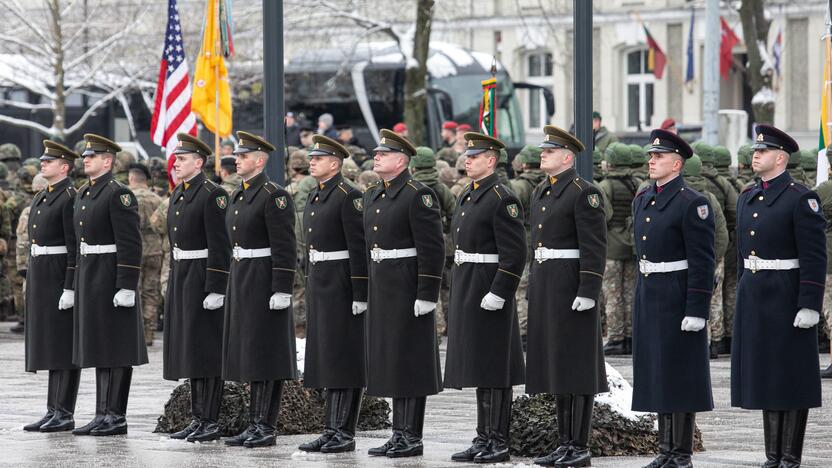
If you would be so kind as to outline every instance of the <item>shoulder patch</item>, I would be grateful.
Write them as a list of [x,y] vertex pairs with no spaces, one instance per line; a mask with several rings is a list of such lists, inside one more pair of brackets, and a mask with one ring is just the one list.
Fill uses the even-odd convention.
[[509,215],[513,218],[517,218],[519,215],[519,208],[517,204],[515,203],[511,203],[506,206],[507,211]]
[[278,209],[285,209],[288,205],[287,197],[285,195],[283,196],[279,196],[275,198],[275,203]]
[[700,219],[704,220],[708,217],[709,213],[709,208],[707,204],[705,204],[697,206],[697,214],[700,218]]
[[818,199],[810,198],[807,201],[810,208],[815,212],[819,212],[820,208],[820,206],[817,200]]
[[363,198],[359,197],[352,200],[353,205],[358,212],[363,212]]
[[587,197],[588,204],[593,208],[598,208],[600,205],[600,198],[599,194],[589,194]]
[[423,203],[426,207],[431,208],[433,205],[433,198],[431,194],[424,194],[420,196]]
[[128,193],[120,195],[119,199],[122,205],[126,207],[130,207],[132,203],[132,199],[131,194]]
[[228,199],[226,195],[220,195],[215,198],[215,202],[217,206],[221,209],[225,209],[227,207],[228,203]]

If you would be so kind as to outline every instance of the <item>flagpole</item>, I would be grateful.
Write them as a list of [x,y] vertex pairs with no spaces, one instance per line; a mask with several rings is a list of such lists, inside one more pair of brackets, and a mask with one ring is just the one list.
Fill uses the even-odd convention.
[[827,130],[823,143],[829,147],[830,143],[827,139],[832,133],[832,0],[829,0],[826,20],[827,22],[826,26],[827,28],[825,40],[826,46],[826,81],[824,84],[824,89],[826,94]]

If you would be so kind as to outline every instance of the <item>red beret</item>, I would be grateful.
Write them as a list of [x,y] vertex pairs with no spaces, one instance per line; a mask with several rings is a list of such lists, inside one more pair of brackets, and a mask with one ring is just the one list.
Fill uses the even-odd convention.
[[450,130],[456,130],[458,126],[457,122],[451,121],[445,121],[442,126],[443,129]]
[[661,123],[660,128],[661,129],[666,130],[668,129],[676,126],[676,124],[675,120],[671,118],[667,118]]
[[472,129],[472,127],[468,124],[459,124],[457,127],[457,132],[464,132],[471,131]]
[[393,131],[397,133],[401,133],[402,132],[407,131],[407,126],[403,123],[400,122],[400,123],[395,124],[394,128],[393,126]]

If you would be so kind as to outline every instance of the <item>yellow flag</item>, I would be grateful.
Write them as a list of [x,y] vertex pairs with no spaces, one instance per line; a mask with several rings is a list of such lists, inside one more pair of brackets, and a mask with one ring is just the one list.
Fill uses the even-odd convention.
[[223,137],[231,135],[232,125],[232,111],[230,85],[226,68],[219,44],[218,0],[208,0],[206,10],[204,33],[194,75],[194,83],[191,104],[192,110],[199,118],[207,129]]

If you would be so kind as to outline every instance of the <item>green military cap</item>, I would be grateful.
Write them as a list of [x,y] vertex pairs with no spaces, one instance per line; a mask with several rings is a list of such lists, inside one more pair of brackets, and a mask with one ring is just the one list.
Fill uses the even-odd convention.
[[382,129],[379,134],[379,143],[377,147],[373,149],[373,152],[400,152],[412,158],[416,153],[416,148],[407,138],[403,137],[388,129]]
[[499,150],[498,159],[498,164],[507,164],[508,162],[508,154],[506,149],[504,148],[503,148]]
[[525,154],[524,159],[520,161],[527,164],[535,164],[539,165],[541,162],[541,157],[542,149],[535,145],[528,144],[524,147],[521,152]]
[[802,155],[801,160],[801,164],[804,170],[811,171],[817,171],[817,152],[813,149],[803,149],[801,151]]
[[628,145],[616,142],[607,146],[607,147],[604,153],[604,158],[610,165],[621,167],[626,166],[630,166],[632,163],[631,151]]
[[410,167],[417,169],[428,168],[432,168],[436,166],[436,159],[433,151],[427,147],[421,146],[416,148],[416,154],[410,160]]
[[752,146],[749,144],[744,144],[739,147],[737,152],[738,158],[738,162],[746,166],[750,166],[752,157]]
[[689,158],[685,161],[684,170],[684,175],[691,176],[697,176],[701,175],[702,163],[701,158],[695,154]]
[[211,148],[206,144],[197,138],[187,133],[177,133],[178,145],[172,154],[177,154],[194,153],[205,158],[206,158],[212,154]]
[[44,152],[40,159],[41,160],[63,159],[70,162],[79,157],[79,155],[65,146],[57,142],[46,139],[48,140],[43,140]]
[[593,164],[599,164],[603,161],[604,157],[604,154],[598,148],[594,148],[593,151]]
[[731,154],[728,148],[722,145],[718,145],[713,147],[713,157],[714,155],[713,165],[716,167],[729,167],[731,164]]
[[148,180],[151,179],[151,175],[150,170],[147,166],[141,163],[131,163],[128,167],[128,171],[137,171],[143,174]]
[[544,141],[538,146],[543,149],[550,148],[564,148],[568,149],[574,153],[578,153],[584,150],[584,146],[582,142],[565,130],[552,125],[546,125],[544,128]]
[[19,147],[13,143],[5,143],[0,146],[0,161],[15,160],[20,160],[22,155],[21,151]]
[[109,153],[114,155],[123,150],[118,144],[109,139],[99,135],[93,134],[85,134],[84,137],[85,144],[82,156],[84,157],[100,153]]
[[349,157],[350,155],[349,151],[342,145],[338,142],[326,136],[315,134],[312,139],[312,147],[308,154],[309,157],[318,156],[334,156],[343,160]]
[[261,137],[245,131],[237,131],[238,144],[233,153],[236,154],[241,154],[256,151],[267,152],[275,151],[275,147],[265,139]]
[[699,156],[703,165],[713,165],[714,161],[714,151],[712,146],[708,144],[701,140],[694,142],[691,146],[693,149],[695,154]]
[[466,132],[463,136],[466,141],[466,150],[464,153],[465,156],[473,156],[489,150],[497,152],[498,159],[500,159],[499,151],[505,149],[505,144],[498,139],[490,136],[475,132]]
[[602,119],[601,114],[597,111],[593,111],[592,114],[592,119],[596,119],[600,120]]
[[801,163],[802,154],[800,150],[797,150],[789,153],[789,159],[787,164],[787,168],[792,169],[798,167]]
[[[631,167],[640,167],[644,165],[647,161],[647,154],[644,147],[636,144],[629,145],[631,158]],[[649,146],[652,147],[652,145]]]

